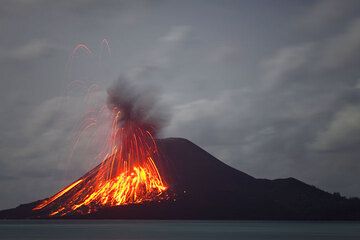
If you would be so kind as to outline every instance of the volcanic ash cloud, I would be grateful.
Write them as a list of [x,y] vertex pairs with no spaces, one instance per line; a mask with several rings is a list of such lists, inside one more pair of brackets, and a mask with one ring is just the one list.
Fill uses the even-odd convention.
[[158,89],[148,86],[144,87],[130,82],[124,78],[121,77],[111,85],[107,90],[108,96],[107,102],[109,109],[115,113],[119,112],[120,114],[118,124],[122,125],[126,123],[131,122],[138,124],[155,135],[166,125],[169,119],[169,116],[163,106],[160,107]]

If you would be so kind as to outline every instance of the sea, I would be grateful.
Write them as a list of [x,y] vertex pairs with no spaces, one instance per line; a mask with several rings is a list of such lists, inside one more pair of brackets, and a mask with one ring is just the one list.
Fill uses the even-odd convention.
[[351,240],[360,240],[360,222],[329,222],[275,221],[176,221],[142,220],[37,220],[0,220],[0,239],[18,240],[23,239],[91,239],[146,240],[154,240],[201,239],[205,240],[220,239],[225,239],[233,240],[237,239],[262,240],[289,240],[293,239],[300,240]]

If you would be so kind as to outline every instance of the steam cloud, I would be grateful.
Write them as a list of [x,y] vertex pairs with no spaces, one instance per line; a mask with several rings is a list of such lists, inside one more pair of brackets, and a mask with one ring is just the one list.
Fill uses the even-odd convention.
[[109,87],[107,91],[108,94],[107,103],[110,110],[120,111],[121,113],[119,124],[124,124],[127,122],[133,122],[140,125],[154,135],[157,135],[164,126],[168,123],[169,116],[164,106],[160,106],[158,99],[158,89],[148,86],[145,88],[134,83],[130,83],[127,79],[121,77]]

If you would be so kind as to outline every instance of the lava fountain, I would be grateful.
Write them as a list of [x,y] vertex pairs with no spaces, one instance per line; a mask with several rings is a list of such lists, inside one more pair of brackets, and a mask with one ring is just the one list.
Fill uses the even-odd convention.
[[95,168],[51,197],[42,201],[33,208],[33,210],[53,216],[63,216],[69,214],[85,214],[94,212],[103,207],[107,207],[130,204],[138,204],[149,201],[160,201],[168,198],[167,191],[168,187],[159,172],[156,162],[159,158],[158,150],[154,136],[159,129],[160,121],[158,117],[153,117],[154,111],[154,102],[138,93],[135,94],[132,88],[123,80],[119,80],[115,85],[108,90],[108,106],[112,113],[112,119],[111,130],[105,148],[107,152],[104,157],[101,163]]

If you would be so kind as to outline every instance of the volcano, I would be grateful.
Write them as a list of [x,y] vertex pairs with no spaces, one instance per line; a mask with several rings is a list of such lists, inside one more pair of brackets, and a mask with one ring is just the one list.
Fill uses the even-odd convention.
[[[43,208],[37,207],[43,203],[49,202],[53,197],[27,204],[21,205],[13,209],[0,211],[0,219],[49,218],[106,219],[217,219],[270,220],[360,220],[360,198],[345,198],[338,194],[331,194],[293,178],[271,180],[255,178],[231,167],[222,162],[188,140],[179,138],[158,139],[156,141],[161,162],[157,166],[159,173],[163,178],[163,185],[158,186],[157,191],[152,193],[157,197],[148,197],[151,200],[131,201],[126,204],[112,205],[106,205],[93,211],[86,208],[88,212],[80,211],[72,211],[65,215],[53,214],[62,204],[55,201]],[[81,179],[92,180],[102,168],[102,163],[73,183],[77,186],[67,186],[74,189],[81,188]],[[74,198],[70,190],[59,198],[63,203]]]

